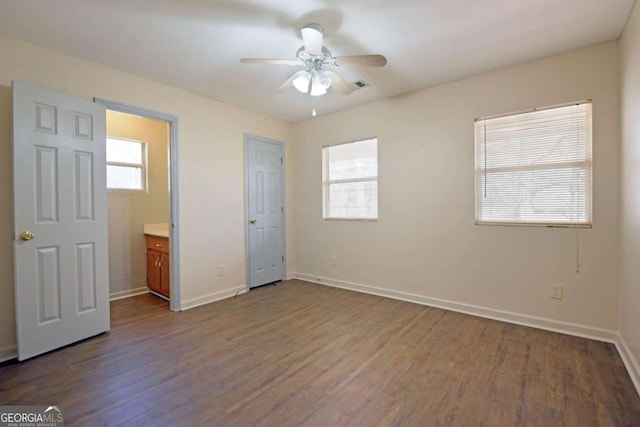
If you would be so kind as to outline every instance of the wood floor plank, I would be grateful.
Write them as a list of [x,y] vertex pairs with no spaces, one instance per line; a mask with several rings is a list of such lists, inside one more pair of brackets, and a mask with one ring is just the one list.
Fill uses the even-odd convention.
[[21,363],[11,361],[0,365],[0,404],[58,404],[64,408],[66,426],[208,425],[223,426],[371,426],[375,425],[502,426],[629,426],[640,425],[640,400],[613,345],[494,321],[405,302],[292,280],[256,289],[239,296],[183,312],[169,313],[166,302],[147,294],[113,302],[111,332]]
[[539,330],[533,330],[530,335],[531,343],[529,366],[527,373],[524,408],[524,424],[533,426],[566,425],[564,406],[565,392],[563,382],[562,359],[565,355],[561,346],[561,335],[551,332]]
[[495,362],[495,368],[487,394],[487,400],[478,424],[482,426],[517,426],[522,425],[523,407],[526,384],[526,377],[530,354],[529,329],[505,324],[503,338],[500,351]]

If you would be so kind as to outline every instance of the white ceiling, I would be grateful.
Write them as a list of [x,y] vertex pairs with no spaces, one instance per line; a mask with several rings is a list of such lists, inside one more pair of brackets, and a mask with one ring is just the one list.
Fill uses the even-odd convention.
[[[432,86],[505,66],[619,38],[635,0],[261,0],[0,0],[0,34],[46,47],[206,96],[217,100],[293,122],[309,118],[314,101],[319,115]],[[372,85],[345,97],[332,90],[324,97],[313,98],[294,91],[279,95],[275,89],[298,68],[288,66],[241,64],[238,59],[246,57],[291,58],[302,44],[299,29],[312,21],[325,27],[325,44],[335,56],[384,53],[389,63],[383,68],[354,68],[337,70],[349,82],[362,79]]]

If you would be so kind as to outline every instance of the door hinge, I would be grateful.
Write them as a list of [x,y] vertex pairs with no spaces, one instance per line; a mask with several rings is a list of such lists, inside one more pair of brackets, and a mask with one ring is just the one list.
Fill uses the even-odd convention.
[[282,261],[284,264],[284,255],[282,255]]
[[283,207],[281,207],[281,213],[285,212],[283,211]]
[[281,157],[281,164],[283,164],[283,157]]

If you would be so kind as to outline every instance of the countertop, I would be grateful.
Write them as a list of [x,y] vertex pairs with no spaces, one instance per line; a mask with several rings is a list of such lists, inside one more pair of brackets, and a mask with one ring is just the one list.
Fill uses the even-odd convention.
[[156,224],[144,224],[143,229],[143,234],[153,236],[169,238],[169,223],[158,223]]

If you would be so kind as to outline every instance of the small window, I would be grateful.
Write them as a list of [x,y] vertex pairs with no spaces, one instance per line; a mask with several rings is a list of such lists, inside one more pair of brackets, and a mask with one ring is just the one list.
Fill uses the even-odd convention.
[[117,138],[107,137],[106,143],[107,153],[106,157],[107,165],[107,189],[113,190],[146,191],[146,142],[130,140]]
[[325,147],[323,149],[323,218],[328,219],[344,219],[375,220],[378,216],[378,184],[377,139],[373,138],[364,140]]
[[476,204],[476,224],[494,223],[513,224],[592,226],[592,116],[591,101],[582,103],[536,110],[528,112],[475,120]]

